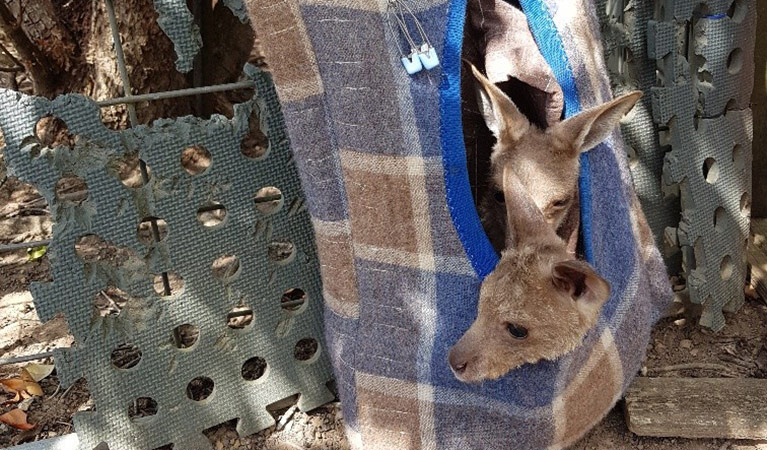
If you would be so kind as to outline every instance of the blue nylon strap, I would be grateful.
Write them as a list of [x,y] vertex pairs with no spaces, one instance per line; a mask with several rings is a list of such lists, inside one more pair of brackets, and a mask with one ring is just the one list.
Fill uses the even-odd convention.
[[[543,0],[519,0],[528,20],[528,24],[542,54],[550,66],[562,89],[565,103],[564,108],[565,118],[570,117],[581,111],[581,106],[575,78],[561,38],[554,23],[549,10]],[[593,264],[592,227],[590,212],[592,207],[589,155],[585,153],[580,156],[581,167],[579,177],[581,240],[586,260]]]
[[454,225],[473,268],[479,277],[483,278],[493,270],[498,261],[498,256],[492,246],[482,226],[471,194],[463,135],[461,111],[461,54],[466,6],[466,0],[451,0],[448,13],[448,20],[442,58],[442,80],[439,90],[440,94],[441,136],[447,202]]
[[[442,80],[439,90],[440,94],[441,136],[447,202],[454,225],[472,266],[479,277],[483,278],[492,271],[498,261],[498,257],[485,233],[474,205],[469,183],[461,117],[461,53],[466,6],[466,0],[451,0],[442,58]],[[546,5],[542,0],[521,0],[521,5],[528,19],[529,26],[543,56],[549,64],[563,91],[565,103],[565,118],[577,114],[581,109],[576,81],[561,39]],[[587,154],[581,154],[581,169],[579,177],[581,238],[585,257],[590,263],[594,263],[591,233],[592,229],[590,213],[592,205],[591,200],[590,166]]]

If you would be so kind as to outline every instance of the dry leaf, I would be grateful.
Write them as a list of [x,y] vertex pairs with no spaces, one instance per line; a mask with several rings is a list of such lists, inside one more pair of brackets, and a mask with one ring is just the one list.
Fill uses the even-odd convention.
[[20,393],[22,397],[27,398],[27,394],[37,396],[42,396],[44,393],[40,385],[33,381],[28,381],[32,377],[28,374],[22,374],[27,380],[21,378],[17,378],[2,380],[0,382],[6,390],[12,393],[16,393],[17,397],[11,401],[16,401]]
[[42,396],[45,394],[44,393],[41,387],[38,383],[34,382],[27,382],[26,384],[25,391],[30,394],[36,396]]
[[14,378],[12,379],[8,379],[0,380],[0,384],[2,384],[6,389],[12,393],[21,391],[25,390],[26,385],[26,381],[22,379],[18,378]]
[[[30,363],[21,370],[21,375],[24,380],[39,382],[47,377],[51,374],[54,369],[55,365],[38,364]],[[25,378],[25,376],[29,376],[29,379]]]
[[36,426],[27,422],[27,414],[23,411],[19,409],[14,409],[0,416],[0,422],[21,430],[28,430],[32,429]]
[[15,397],[3,403],[4,404],[8,404],[20,402],[22,400],[20,392],[16,391],[14,391],[15,393]]

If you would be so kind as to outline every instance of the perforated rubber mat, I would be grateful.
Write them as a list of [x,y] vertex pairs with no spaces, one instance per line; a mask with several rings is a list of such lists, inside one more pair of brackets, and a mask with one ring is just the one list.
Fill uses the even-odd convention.
[[[63,312],[76,341],[72,348],[55,354],[55,364],[64,387],[85,376],[96,409],[75,415],[75,427],[83,450],[105,441],[111,450],[152,449],[172,442],[176,449],[210,448],[209,441],[201,434],[204,429],[237,418],[237,432],[247,436],[275,423],[265,406],[299,393],[299,408],[309,410],[334,398],[326,386],[332,375],[323,347],[321,286],[310,218],[304,209],[299,181],[294,167],[280,109],[269,74],[247,65],[245,74],[257,84],[256,97],[235,107],[234,117],[165,119],[124,131],[111,131],[101,123],[97,105],[80,95],[65,95],[51,101],[6,90],[0,91],[0,127],[4,133],[9,173],[35,185],[46,199],[56,220],[53,241],[49,248],[53,281],[30,286],[41,321]],[[75,140],[73,145],[48,147],[35,136],[35,124],[46,115],[62,119]],[[268,138],[268,148],[243,141],[250,127],[259,128]],[[137,156],[147,165],[144,176]],[[86,185],[87,194],[72,187]]]
[[752,119],[748,103],[753,85],[753,51],[756,16],[754,0],[669,1],[652,3],[609,0],[598,3],[598,13],[602,24],[608,65],[615,90],[619,92],[638,88],[645,92],[643,103],[631,121],[623,125],[622,130],[632,150],[630,155],[632,176],[646,215],[658,242],[665,249],[669,273],[682,273],[692,302],[704,304],[701,324],[717,330],[724,326],[723,309],[733,311],[742,304],[746,270],[745,251],[750,215]]

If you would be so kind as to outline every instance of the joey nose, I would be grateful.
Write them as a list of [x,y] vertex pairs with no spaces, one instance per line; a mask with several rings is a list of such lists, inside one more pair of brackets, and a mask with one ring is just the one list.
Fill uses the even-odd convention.
[[462,374],[466,370],[468,363],[466,359],[462,358],[454,352],[451,351],[448,358],[451,369],[457,374]]

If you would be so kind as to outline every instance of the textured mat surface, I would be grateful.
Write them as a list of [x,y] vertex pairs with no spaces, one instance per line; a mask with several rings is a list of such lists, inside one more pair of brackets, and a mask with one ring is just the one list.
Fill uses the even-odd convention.
[[[298,393],[300,409],[311,409],[334,398],[325,386],[332,376],[323,346],[321,285],[311,224],[305,209],[279,106],[270,76],[249,65],[245,74],[257,83],[256,97],[236,107],[232,120],[219,115],[207,120],[191,117],[157,120],[152,125],[116,132],[101,124],[98,107],[83,96],[65,95],[52,101],[0,90],[0,126],[4,134],[9,172],[36,186],[47,200],[56,219],[53,241],[49,249],[54,281],[30,286],[40,318],[45,321],[62,311],[77,342],[71,349],[56,353],[55,362],[63,385],[85,376],[96,410],[74,416],[81,449],[91,449],[103,441],[112,449],[149,449],[173,442],[178,449],[209,448],[209,442],[201,433],[205,429],[238,417],[238,432],[249,435],[275,423],[265,406]],[[47,115],[62,119],[75,139],[74,146],[47,147],[34,136],[36,122]],[[252,126],[258,127],[269,137],[269,148],[255,159],[241,153],[241,143]],[[195,145],[203,156],[182,166],[184,152]],[[87,187],[87,197],[58,183],[63,179],[71,186]],[[147,163],[148,179],[142,178],[135,156]],[[170,296],[163,281],[163,273],[167,274]],[[156,234],[151,226],[152,219],[158,224]]]
[[632,112],[621,125],[621,131],[627,146],[630,169],[636,191],[656,241],[664,254],[669,274],[678,274],[681,269],[681,256],[677,248],[664,245],[663,235],[666,227],[677,226],[680,216],[678,197],[665,196],[662,190],[662,174],[664,151],[658,137],[658,127],[652,118],[652,99],[648,92],[656,83],[656,62],[647,55],[647,23],[654,18],[654,2],[632,2],[627,6],[625,0],[601,0],[596,2],[596,10],[601,24],[606,63],[614,94],[617,95],[638,89],[646,93]]
[[644,91],[643,107],[622,128],[630,147],[631,171],[642,205],[657,241],[664,244],[669,273],[683,273],[692,302],[705,305],[701,323],[718,331],[724,324],[722,309],[734,311],[743,303],[742,289],[746,274],[745,249],[750,211],[752,121],[749,103],[753,82],[753,47],[756,18],[754,0],[668,1],[656,4],[610,0],[600,2],[599,12],[606,42],[606,56],[614,87],[618,92],[638,88]]

